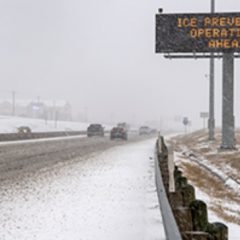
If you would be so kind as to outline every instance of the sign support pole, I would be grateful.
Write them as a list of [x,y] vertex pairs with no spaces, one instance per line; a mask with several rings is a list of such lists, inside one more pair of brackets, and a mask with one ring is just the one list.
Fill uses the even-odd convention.
[[[212,56],[210,60],[210,74],[209,85],[210,83],[209,90],[209,119],[208,123],[209,133],[209,140],[211,141],[215,139],[215,127],[214,110],[214,64],[214,57]],[[214,55],[213,53],[210,55]]]
[[[214,110],[214,77],[214,71],[215,67],[214,60],[214,53],[211,53],[210,64],[209,84],[209,118],[208,122],[209,134],[209,140],[211,141],[215,139],[215,127]],[[215,0],[211,0],[211,13],[214,13],[215,11]]]
[[233,53],[229,52],[223,54],[223,81],[222,108],[222,143],[220,147],[222,149],[227,149],[231,150],[235,149],[235,134],[234,113],[234,58]]

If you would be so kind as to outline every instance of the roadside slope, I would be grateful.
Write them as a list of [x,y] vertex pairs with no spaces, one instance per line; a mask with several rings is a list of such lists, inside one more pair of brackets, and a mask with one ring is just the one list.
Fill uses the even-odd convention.
[[[208,205],[210,212],[210,221],[218,221],[225,222],[225,224],[229,226],[229,239],[239,239],[240,227],[240,188],[239,173],[240,169],[239,164],[240,154],[239,150],[235,151],[219,151],[220,141],[220,131],[217,132],[217,138],[216,142],[209,142],[207,138],[207,131],[198,131],[190,134],[173,137],[169,142],[173,145],[175,150],[174,155],[176,164],[182,169],[183,173],[197,189],[197,197],[204,200]],[[237,140],[239,143],[239,132],[237,132]]]

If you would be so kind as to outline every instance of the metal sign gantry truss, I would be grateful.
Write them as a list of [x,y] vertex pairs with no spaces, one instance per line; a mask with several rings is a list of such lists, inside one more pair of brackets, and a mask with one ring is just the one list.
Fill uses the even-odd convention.
[[[218,59],[222,59],[224,55],[225,54],[213,54],[215,55],[207,54],[189,54],[183,55],[175,54],[165,53],[164,58],[169,59],[184,59],[182,58],[187,59],[212,59],[210,58]],[[240,54],[234,54],[233,57],[236,58],[240,58]]]

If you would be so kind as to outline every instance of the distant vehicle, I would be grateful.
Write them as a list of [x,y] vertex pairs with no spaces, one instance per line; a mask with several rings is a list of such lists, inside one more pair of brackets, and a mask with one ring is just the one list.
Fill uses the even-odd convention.
[[19,134],[27,134],[32,132],[30,127],[26,126],[20,126],[22,127],[18,127],[18,129],[17,129]]
[[158,130],[157,132],[157,129],[152,128],[150,132],[152,134],[157,134]]
[[127,140],[128,137],[126,129],[125,129],[121,127],[115,127],[111,130],[110,134],[110,138],[111,140],[116,139],[120,139]]
[[189,123],[189,121],[188,117],[184,117],[183,119],[183,123],[186,127]]
[[103,137],[104,135],[104,129],[102,125],[100,124],[90,124],[88,128],[87,129],[87,136],[90,137],[95,136],[99,136]]
[[125,122],[120,122],[122,123],[118,123],[117,126],[117,127],[124,128],[127,132],[129,130],[130,126]]
[[139,129],[139,135],[148,135],[152,133],[152,129],[150,127],[146,126],[141,126]]

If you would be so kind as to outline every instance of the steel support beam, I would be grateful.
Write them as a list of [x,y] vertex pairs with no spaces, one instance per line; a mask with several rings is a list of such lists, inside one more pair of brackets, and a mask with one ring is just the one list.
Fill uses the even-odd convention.
[[222,143],[220,147],[222,149],[227,149],[231,150],[235,149],[235,134],[234,113],[234,57],[233,53],[224,53],[223,56],[223,76],[222,109]]
[[[196,54],[188,55],[181,55],[171,54],[168,54],[164,55],[164,58],[172,60],[170,59],[210,59],[212,58],[217,59],[221,59],[223,58],[223,54],[217,54],[219,55],[214,54],[213,57],[211,54],[195,55]],[[240,58],[240,55],[235,53],[234,58]]]
[[214,111],[215,113],[214,98],[215,94],[214,87],[214,71],[215,67],[214,60],[214,54],[212,54],[212,58],[210,60],[210,66],[209,83],[209,114],[208,125],[209,133],[208,131],[209,136],[209,140],[211,141],[215,139],[215,124]]
[[[210,63],[209,82],[209,112],[208,129],[209,129],[208,133],[209,137],[208,137],[210,141],[213,141],[215,138],[215,114],[214,112],[215,108],[214,99],[215,93],[214,89],[215,77],[214,71],[215,67],[214,58],[214,53],[211,53]],[[215,0],[211,0],[211,13],[214,13],[215,11]]]

